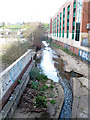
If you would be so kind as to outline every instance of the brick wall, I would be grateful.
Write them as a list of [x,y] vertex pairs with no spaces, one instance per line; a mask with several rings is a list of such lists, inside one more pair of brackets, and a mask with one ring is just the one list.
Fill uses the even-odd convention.
[[89,16],[90,12],[89,10],[90,8],[90,2],[85,2],[85,0],[84,1],[82,7],[83,7],[82,12],[82,17],[81,22],[82,20],[81,25],[81,32],[86,33],[84,32],[88,32],[87,28],[86,30],[87,24],[90,20]]

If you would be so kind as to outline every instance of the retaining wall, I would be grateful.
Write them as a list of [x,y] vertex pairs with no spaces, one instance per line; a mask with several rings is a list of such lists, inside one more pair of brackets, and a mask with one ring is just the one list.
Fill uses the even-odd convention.
[[21,79],[22,75],[23,75],[27,68],[34,58],[35,54],[36,53],[32,50],[28,50],[27,52],[18,59],[6,69],[1,73],[0,74],[0,111],[4,105],[7,101],[13,91],[17,85],[18,81],[17,83],[18,79]]
[[5,105],[0,113],[0,118],[3,119],[1,118],[6,119],[12,118],[14,113],[16,109],[22,94],[23,94],[24,91],[26,87],[28,82],[29,82],[29,74],[30,70],[34,67],[35,63],[35,60],[33,60],[23,75],[21,81],[21,83],[17,85],[10,97],[6,105]]
[[80,57],[84,60],[88,61],[89,63],[90,61],[90,53],[89,52],[76,47],[71,46],[65,43],[59,42],[61,41],[53,40],[53,42],[59,44],[61,47],[66,48],[70,51],[74,53]]

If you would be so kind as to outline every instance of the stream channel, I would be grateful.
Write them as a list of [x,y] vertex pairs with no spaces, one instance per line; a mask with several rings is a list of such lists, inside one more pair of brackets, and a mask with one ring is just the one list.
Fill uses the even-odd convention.
[[65,98],[63,104],[62,109],[59,116],[58,120],[63,118],[67,118],[69,119],[71,118],[72,108],[73,98],[72,83],[72,79],[73,73],[76,74],[73,71],[70,73],[65,72],[65,62],[61,59],[60,54],[59,54],[53,50],[49,47],[49,44],[44,41],[42,43],[44,46],[44,48],[42,48],[42,52],[43,50],[41,57],[39,61],[39,64],[37,65],[41,70],[42,68],[43,73],[47,75],[47,77],[51,79],[55,82],[59,82],[61,85],[64,91]]
[[66,62],[62,60],[60,54],[56,52],[52,49],[50,47],[49,43],[46,43],[46,41],[43,41],[42,43],[44,47],[45,48],[40,49],[42,50],[42,53],[39,59],[37,60],[39,60],[37,66],[38,68],[42,70],[45,75],[47,75],[48,78],[53,80],[55,82],[59,82],[61,85],[64,91],[65,98],[63,103],[62,108],[60,112],[60,114],[58,120],[60,120],[66,118],[68,119],[66,120],[70,120],[72,115],[72,111],[73,97],[73,86],[72,77],[80,77],[84,76],[80,74],[73,71],[69,72],[65,71],[65,68]]

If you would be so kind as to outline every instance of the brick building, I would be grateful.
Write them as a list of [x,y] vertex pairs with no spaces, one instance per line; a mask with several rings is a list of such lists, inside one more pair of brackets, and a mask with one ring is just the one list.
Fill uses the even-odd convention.
[[84,59],[88,60],[90,59],[88,51],[90,44],[89,44],[90,42],[89,41],[90,27],[87,29],[87,25],[90,26],[90,12],[89,13],[90,5],[90,0],[68,0],[59,10],[56,14],[55,16],[50,19],[50,37],[52,37],[54,41],[55,42],[56,42],[62,46],[62,47],[66,47],[71,51],[78,55],[79,55]]

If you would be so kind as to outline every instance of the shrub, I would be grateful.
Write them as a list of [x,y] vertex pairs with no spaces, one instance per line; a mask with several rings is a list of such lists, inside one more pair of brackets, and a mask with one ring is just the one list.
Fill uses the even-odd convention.
[[39,51],[37,50],[41,49],[42,43],[43,38],[44,40],[45,35],[44,31],[42,27],[42,24],[39,23],[38,27],[36,28],[33,34],[34,40],[34,47],[36,47],[36,51]]
[[48,79],[47,76],[41,73],[41,77],[44,79]]
[[30,78],[33,79],[37,79],[38,81],[42,80],[43,82],[45,78],[45,80],[48,79],[47,76],[42,73],[38,68],[35,68],[31,70],[29,76],[30,74]]
[[11,64],[12,63],[20,57],[28,50],[29,46],[28,42],[21,43],[19,42],[14,42],[10,43],[9,45],[9,43],[3,46],[4,50],[5,48],[5,53],[2,54],[2,62],[9,64]]
[[35,68],[31,70],[29,74],[31,79],[33,80],[34,79],[40,79],[40,72],[39,74],[40,71],[36,68]]

